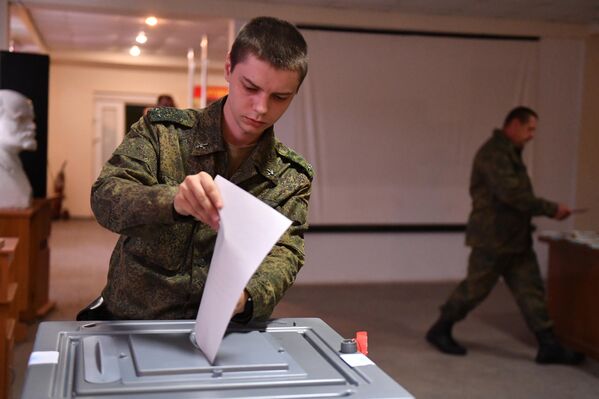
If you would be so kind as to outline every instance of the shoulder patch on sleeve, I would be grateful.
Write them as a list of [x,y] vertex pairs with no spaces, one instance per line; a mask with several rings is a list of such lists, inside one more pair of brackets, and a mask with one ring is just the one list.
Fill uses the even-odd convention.
[[311,164],[305,160],[302,156],[290,148],[281,143],[277,141],[275,148],[277,153],[282,157],[286,159],[299,166],[303,170],[310,180],[312,180],[314,175],[314,170]]
[[194,110],[183,110],[175,108],[154,108],[149,110],[147,115],[150,122],[153,123],[175,123],[187,127],[193,127],[195,120]]

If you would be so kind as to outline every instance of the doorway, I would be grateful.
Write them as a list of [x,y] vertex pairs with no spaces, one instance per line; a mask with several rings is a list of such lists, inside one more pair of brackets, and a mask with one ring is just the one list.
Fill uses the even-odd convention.
[[142,115],[145,108],[151,106],[156,102],[157,94],[143,94],[108,92],[99,92],[94,95],[95,122],[94,136],[92,144],[94,157],[93,168],[93,182],[99,175],[102,167],[122,140],[131,123],[136,121]]

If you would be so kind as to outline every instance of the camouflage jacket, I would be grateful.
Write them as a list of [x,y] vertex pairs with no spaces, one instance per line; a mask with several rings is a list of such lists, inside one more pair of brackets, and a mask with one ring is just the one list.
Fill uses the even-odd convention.
[[[221,133],[222,108],[226,97],[202,110],[154,109],[132,126],[123,141],[103,168],[92,188],[91,203],[94,214],[101,225],[121,235],[111,256],[107,285],[102,293],[108,308],[119,319],[189,319],[195,317],[203,291],[216,239],[216,232],[203,223],[175,214],[172,202],[179,186],[186,176],[205,171],[214,177],[218,174],[226,176],[228,155]],[[291,219],[293,223],[265,259],[246,287],[253,300],[253,320],[267,320],[277,303],[292,284],[304,261],[304,233],[307,228],[307,211],[311,190],[312,168],[303,158],[278,141],[271,127],[262,136],[250,156],[229,179],[234,183]]]
[[521,151],[499,130],[495,130],[492,137],[478,150],[473,163],[470,185],[470,193],[472,200],[472,210],[469,218],[466,235],[466,245],[502,252],[521,252],[532,246],[532,232],[531,217],[540,215],[553,216],[557,210],[557,204],[535,196],[527,170],[521,156]]

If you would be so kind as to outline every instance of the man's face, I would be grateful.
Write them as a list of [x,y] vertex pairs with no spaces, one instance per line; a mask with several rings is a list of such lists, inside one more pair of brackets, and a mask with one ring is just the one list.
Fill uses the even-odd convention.
[[506,126],[505,131],[509,139],[518,147],[523,148],[526,143],[533,139],[537,128],[537,120],[534,116],[530,116],[527,122],[523,123],[518,120],[519,119],[514,119]]
[[232,72],[229,56],[227,58],[225,68],[225,78],[229,83],[229,95],[224,107],[224,122],[223,135],[228,144],[238,146],[248,146],[256,143],[264,131],[275,123],[288,108],[299,86],[299,73],[295,71],[281,70],[275,68],[267,62],[259,59],[252,54],[248,54],[244,61],[238,63]]
[[37,143],[35,139],[35,132],[36,126],[34,122],[34,113],[31,101],[16,100],[18,101],[7,101],[0,117],[0,146],[10,151],[18,151],[23,150],[34,151],[37,147]]

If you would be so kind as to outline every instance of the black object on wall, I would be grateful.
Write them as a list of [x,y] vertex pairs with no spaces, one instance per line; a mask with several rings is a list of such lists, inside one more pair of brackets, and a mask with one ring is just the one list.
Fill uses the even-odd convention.
[[149,108],[154,106],[154,104],[125,104],[125,126],[123,126],[123,131],[127,133],[130,129],[132,124],[138,121],[144,114],[145,109]]
[[24,151],[20,153],[23,166],[31,184],[34,198],[46,198],[47,183],[48,113],[49,62],[49,57],[45,55],[0,51],[0,89],[8,89],[17,91],[32,100],[35,114],[37,151]]

